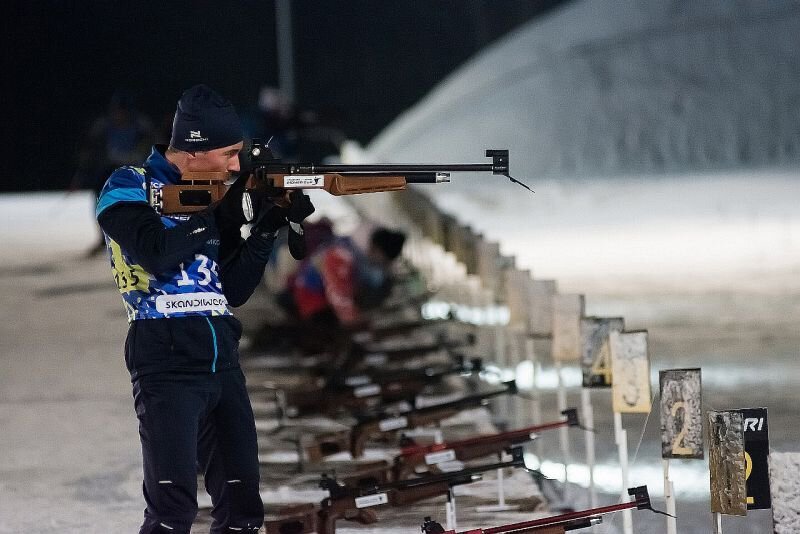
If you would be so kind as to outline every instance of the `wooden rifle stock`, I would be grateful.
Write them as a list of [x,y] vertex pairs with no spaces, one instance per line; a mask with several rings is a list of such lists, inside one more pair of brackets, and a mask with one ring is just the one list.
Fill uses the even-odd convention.
[[[405,189],[407,184],[407,180],[405,176],[380,176],[358,175],[325,174],[321,175],[325,184],[321,188],[335,196],[349,195],[379,192],[400,191]],[[287,180],[297,179],[297,177],[287,176],[279,176],[274,178],[274,187],[283,188],[288,188],[285,184]]]
[[316,437],[313,443],[305,447],[305,452],[310,462],[321,462],[325,457],[342,452],[351,450],[351,430],[343,430],[345,431],[334,432],[321,435]]
[[[151,203],[161,214],[186,214],[201,211],[210,204],[221,199],[230,187],[225,183],[233,178],[233,174],[222,172],[215,173],[207,172],[187,172],[182,175],[183,184],[164,185],[160,189],[151,191]],[[408,181],[406,176],[400,175],[381,176],[349,174],[321,174],[304,176],[282,175],[268,175],[268,184],[279,191],[278,197],[286,189],[324,190],[335,196],[382,192],[400,191],[406,188]],[[248,182],[248,189],[258,188],[259,184],[251,177]]]

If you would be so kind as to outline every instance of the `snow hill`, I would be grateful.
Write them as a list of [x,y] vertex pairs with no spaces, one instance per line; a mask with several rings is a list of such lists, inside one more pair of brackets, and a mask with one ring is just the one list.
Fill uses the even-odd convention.
[[361,153],[351,150],[346,159],[376,162],[482,162],[485,148],[510,148],[512,174],[535,188],[535,196],[499,177],[454,175],[453,183],[426,188],[440,207],[499,242],[503,250],[539,277],[552,277],[584,289],[594,280],[601,286],[712,290],[735,288],[782,291],[795,286],[800,264],[800,215],[794,206],[800,195],[800,50],[795,46],[800,30],[800,3],[795,1],[715,0],[587,0],[573,2],[522,27],[473,58],[387,128]]

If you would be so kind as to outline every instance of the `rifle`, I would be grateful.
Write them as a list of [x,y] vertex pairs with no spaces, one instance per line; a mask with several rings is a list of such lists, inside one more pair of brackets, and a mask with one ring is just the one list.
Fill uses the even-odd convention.
[[270,481],[274,484],[277,480],[282,484],[296,485],[315,480],[324,473],[333,473],[347,485],[365,486],[389,482],[391,473],[389,463],[385,460],[372,461],[355,463],[350,461],[330,462],[308,466],[303,464],[296,466],[290,463],[278,462],[259,462],[260,479],[262,485],[269,485]]
[[372,383],[382,385],[400,381],[424,381],[430,383],[436,383],[442,378],[452,375],[469,375],[478,373],[484,370],[482,358],[476,357],[467,359],[461,354],[452,354],[454,363],[447,365],[428,365],[420,367],[387,369],[378,368],[367,370],[362,373],[351,374],[340,376],[332,376],[328,378],[328,384],[356,387]]
[[[404,342],[416,338],[415,334],[420,333],[430,335],[434,333],[436,340],[443,341],[450,339],[454,341],[460,341],[464,344],[475,344],[475,329],[474,325],[458,322],[452,319],[423,319],[405,320],[401,322],[392,322],[381,324],[370,324],[368,330],[356,332],[353,337],[354,341],[366,344],[370,343],[391,342],[392,338],[401,338]],[[387,306],[382,306],[379,310],[382,318]],[[419,306],[425,303],[429,298],[420,301]],[[453,335],[452,331],[456,329],[457,333]]]
[[[364,366],[369,367],[384,366],[390,360],[400,361],[438,354],[442,351],[453,357],[456,350],[473,345],[476,341],[474,335],[467,335],[460,339],[447,339],[443,337],[433,341],[429,340],[419,343],[393,347],[385,346],[369,348],[354,342],[341,352],[328,352],[302,358],[287,358],[276,364],[275,359],[243,358],[242,365],[253,373],[263,369],[273,373],[276,369],[297,370],[299,365],[312,374],[323,377],[330,376],[339,377],[353,373],[355,368]],[[303,332],[302,327],[295,327],[292,336],[300,336]]]
[[[486,157],[492,158],[492,163],[480,164],[376,164],[354,165],[339,164],[323,165],[300,163],[283,163],[273,156],[269,148],[260,141],[254,139],[242,168],[252,167],[247,185],[250,189],[261,188],[269,197],[282,198],[287,190],[302,189],[322,189],[335,196],[404,190],[408,184],[433,184],[449,182],[451,172],[490,172],[495,175],[502,175],[525,186],[509,175],[509,159],[508,150],[486,150]],[[229,172],[187,172],[182,175],[183,184],[171,185],[150,189],[150,204],[161,214],[187,214],[203,210],[210,204],[221,199],[229,187],[225,183],[233,177]]]
[[413,358],[440,351],[450,351],[475,344],[475,338],[472,336],[462,340],[448,340],[443,337],[439,339],[427,341],[420,343],[412,343],[398,344],[384,343],[378,346],[367,346],[355,343],[350,348],[345,358],[347,366],[351,367],[360,362],[366,362],[371,358],[385,361],[390,360],[394,361]]
[[440,496],[450,496],[453,487],[473,482],[480,479],[483,473],[503,468],[525,467],[522,448],[513,448],[511,461],[496,463],[468,468],[460,471],[401,481],[397,481],[365,487],[353,487],[345,485],[335,479],[323,475],[320,481],[320,487],[329,491],[330,496],[322,501],[319,508],[313,511],[313,520],[308,508],[303,509],[301,513],[289,514],[280,519],[266,522],[267,532],[287,533],[292,532],[290,525],[298,526],[314,522],[316,534],[335,534],[336,521],[340,519],[375,522],[378,517],[368,509],[384,505],[401,506]]
[[517,394],[516,381],[512,380],[504,383],[503,389],[471,395],[452,401],[421,408],[417,408],[395,415],[382,414],[363,418],[351,429],[351,453],[355,458],[362,455],[367,440],[373,436],[408,428],[413,428],[435,423],[457,414],[464,409],[473,408],[487,405],[490,399],[504,394]]
[[465,409],[484,406],[493,398],[501,395],[518,393],[516,384],[514,380],[503,383],[503,389],[466,396],[456,400],[420,408],[416,408],[395,414],[384,413],[362,417],[349,431],[345,431],[321,435],[315,438],[315,442],[306,448],[306,453],[311,461],[319,461],[326,456],[349,450],[353,458],[362,457],[367,440],[377,435],[392,433],[400,430],[432,424],[453,416]]
[[[340,378],[318,379],[294,388],[281,388],[276,384],[266,382],[262,384],[262,388],[282,391],[284,395],[278,395],[281,411],[289,417],[321,412],[328,413],[337,412],[343,409],[353,412],[371,409],[391,403],[402,401],[412,402],[415,397],[420,394],[427,385],[437,383],[447,376],[455,375],[474,374],[482,370],[482,359],[474,358],[466,365],[461,358],[460,363],[444,367],[429,367],[421,370],[388,372],[380,373],[373,377],[367,374]],[[256,388],[252,386],[248,389],[253,392]],[[325,399],[324,404],[319,399]]]
[[[649,495],[646,485],[628,489],[628,494],[635,499],[630,502],[579,511],[523,522],[482,529],[475,529],[463,532],[458,534],[523,534],[531,532],[542,534],[562,534],[566,531],[589,527],[602,522],[602,515],[630,509],[652,509]],[[426,517],[421,529],[424,534],[456,534],[456,530],[446,530],[438,523]]]
[[579,426],[577,410],[573,408],[561,412],[565,418],[559,421],[547,423],[495,434],[480,436],[447,443],[434,444],[425,446],[414,445],[403,448],[399,456],[395,458],[393,469],[393,480],[399,480],[404,479],[415,472],[417,467],[422,465],[435,466],[441,463],[455,460],[466,461],[501,452],[535,439],[536,433],[566,426]]

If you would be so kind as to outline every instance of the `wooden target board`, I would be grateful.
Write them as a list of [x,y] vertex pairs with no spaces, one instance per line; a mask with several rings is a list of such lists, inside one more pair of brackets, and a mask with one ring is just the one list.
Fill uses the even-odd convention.
[[531,287],[532,283],[531,276],[529,271],[514,269],[507,269],[504,273],[506,278],[505,281],[505,301],[509,309],[510,318],[509,323],[509,327],[517,327],[527,332],[530,323],[529,318],[531,295]]
[[582,319],[580,325],[582,351],[581,364],[583,378],[582,385],[589,388],[608,388],[612,386],[612,373],[609,335],[611,331],[624,331],[624,318],[618,317],[609,318],[595,317],[587,317]]
[[649,372],[648,335],[646,330],[626,332],[610,331],[609,342],[611,357],[613,382],[612,387],[612,403],[613,411],[619,413],[648,413],[651,408],[651,393]]
[[558,294],[553,296],[553,320],[552,327],[553,331],[552,352],[553,361],[570,362],[576,362],[581,360],[581,343],[580,322],[585,310],[585,300],[583,295],[575,294]]
[[662,458],[667,459],[675,458],[694,459],[700,459],[704,458],[702,411],[702,394],[701,369],[680,369],[664,370],[659,373],[661,437],[662,441]]
[[746,468],[744,442],[743,415],[741,411],[708,411],[709,437],[709,457],[711,508],[712,512],[730,515],[745,516],[747,512],[746,493]]
[[530,302],[529,319],[530,323],[529,328],[532,335],[538,337],[550,337],[552,333],[553,305],[553,300],[554,296],[557,292],[557,285],[555,280],[545,280],[533,279],[530,289]]

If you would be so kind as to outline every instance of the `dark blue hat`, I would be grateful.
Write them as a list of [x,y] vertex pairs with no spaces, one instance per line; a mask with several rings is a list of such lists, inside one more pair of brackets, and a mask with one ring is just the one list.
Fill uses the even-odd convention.
[[185,91],[179,100],[174,118],[170,145],[178,150],[189,151],[204,151],[229,146],[237,143],[243,140],[241,123],[233,105],[226,99],[207,86],[200,84]]

